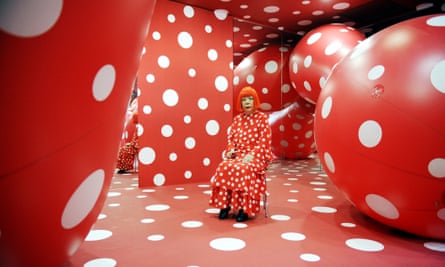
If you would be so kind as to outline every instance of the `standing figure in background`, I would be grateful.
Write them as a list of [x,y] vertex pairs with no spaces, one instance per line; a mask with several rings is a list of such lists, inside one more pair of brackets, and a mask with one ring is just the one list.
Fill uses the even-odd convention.
[[123,135],[119,149],[118,153],[117,166],[116,166],[118,174],[123,174],[135,169],[135,164],[136,156],[138,152],[138,143],[137,126],[138,122],[137,101],[137,97],[132,97],[130,104],[127,111],[126,118]]
[[220,209],[219,219],[224,219],[228,218],[231,212],[236,215],[236,221],[241,222],[245,221],[251,216],[255,216],[260,210],[261,196],[266,193],[266,189],[265,172],[269,162],[273,160],[273,155],[271,149],[271,128],[268,121],[268,115],[257,110],[260,104],[260,101],[256,91],[250,87],[244,87],[239,93],[237,101],[237,110],[242,112],[235,116],[229,130],[227,146],[225,152],[225,158],[217,167],[216,172],[211,181],[212,193],[209,202],[210,205]]

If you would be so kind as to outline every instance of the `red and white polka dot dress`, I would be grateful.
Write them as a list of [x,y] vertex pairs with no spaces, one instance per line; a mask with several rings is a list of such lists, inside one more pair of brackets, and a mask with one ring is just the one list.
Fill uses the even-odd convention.
[[[253,216],[260,211],[260,203],[261,195],[266,193],[265,171],[269,162],[273,159],[273,155],[271,151],[271,129],[269,124],[267,115],[259,111],[255,111],[254,113],[249,115],[242,113],[235,116],[229,131],[228,140],[226,151],[233,149],[237,150],[236,155],[233,159],[226,159],[220,163],[211,182],[212,188],[212,194],[208,204],[221,209],[230,206],[234,212],[243,209],[249,216]],[[254,156],[252,161],[245,163],[243,161],[244,156],[249,153]]]

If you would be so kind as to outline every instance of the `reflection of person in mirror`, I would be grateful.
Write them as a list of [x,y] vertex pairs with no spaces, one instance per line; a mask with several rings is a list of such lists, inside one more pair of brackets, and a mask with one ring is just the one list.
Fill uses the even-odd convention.
[[117,166],[117,173],[122,174],[126,173],[134,169],[135,170],[136,157],[138,150],[138,137],[137,133],[138,115],[138,102],[137,95],[133,94],[132,95],[127,111],[124,127],[123,138],[122,137],[118,153]]
[[235,116],[229,130],[227,146],[225,152],[225,159],[219,164],[214,175],[211,180],[212,192],[209,202],[210,205],[220,209],[219,218],[224,219],[228,218],[231,213],[235,214],[236,221],[241,222],[246,221],[249,217],[254,216],[260,211],[260,206],[261,196],[266,193],[266,188],[265,173],[268,163],[273,160],[273,155],[271,149],[271,129],[268,120],[268,116],[264,113],[258,110],[260,103],[259,98],[254,88],[249,87],[244,87],[239,93],[237,102],[239,114]]

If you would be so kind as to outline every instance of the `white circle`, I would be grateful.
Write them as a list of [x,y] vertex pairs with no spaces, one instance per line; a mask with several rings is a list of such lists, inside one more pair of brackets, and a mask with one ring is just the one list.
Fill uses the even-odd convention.
[[188,170],[184,172],[184,178],[189,179],[192,177],[192,171]]
[[219,123],[215,120],[209,120],[206,124],[206,131],[208,135],[213,136],[217,135],[219,132],[220,126],[219,128]]
[[161,35],[160,32],[156,31],[155,30],[152,34],[152,38],[155,40],[160,40],[161,39]]
[[170,209],[170,206],[165,204],[154,204],[150,205],[144,208],[148,211],[164,211]]
[[159,234],[155,234],[153,235],[149,235],[147,238],[147,240],[152,241],[160,241],[164,239],[165,237],[163,235]]
[[195,139],[192,137],[187,137],[185,140],[185,147],[188,149],[193,149],[195,147],[196,143]]
[[184,123],[188,124],[191,123],[191,119],[192,120],[190,115],[185,115],[183,119]]
[[217,250],[226,251],[233,251],[243,249],[246,245],[246,244],[243,240],[235,238],[218,238],[213,240],[209,243],[210,247],[211,247]]
[[168,57],[164,55],[162,55],[158,57],[158,62],[157,60],[159,67],[164,68],[164,69],[169,67],[170,63],[170,61]]
[[85,267],[99,267],[97,266],[104,267],[113,267],[117,266],[117,261],[111,258],[97,258],[87,262],[82,266]]
[[177,40],[179,45],[183,48],[187,49],[191,47],[192,47],[193,43],[193,38],[190,33],[186,32],[180,32],[178,35]]
[[204,110],[206,110],[208,107],[208,102],[206,98],[200,98],[198,101],[198,105],[199,109]]
[[185,228],[198,228],[202,226],[203,224],[202,222],[198,221],[185,221],[181,223],[181,226]]
[[146,224],[152,223],[155,222],[155,219],[151,218],[143,218],[145,219],[141,219],[140,222]]
[[177,159],[177,154],[175,153],[170,153],[169,156],[169,160],[172,161],[176,161]]
[[45,2],[37,1],[23,1],[14,0],[16,1],[9,0],[11,1],[2,1],[0,12],[0,29],[10,34],[21,37],[34,37],[43,34],[52,28],[58,20],[62,11],[63,3],[65,1],[59,0],[46,0]]
[[356,227],[356,224],[347,222],[344,222],[340,224],[342,227],[348,228],[352,228]]
[[223,9],[215,9],[214,12],[215,17],[219,20],[225,20],[227,17],[229,12],[227,11],[229,10]]
[[190,77],[195,77],[197,73],[195,69],[194,68],[190,68],[188,71],[189,78]]
[[183,11],[184,15],[188,18],[192,18],[194,15],[195,14],[194,9],[192,6],[186,5],[185,7],[184,5]]
[[290,220],[290,216],[284,215],[273,215],[272,214],[271,219],[279,221],[286,221]]
[[177,104],[179,100],[179,96],[175,90],[171,89],[166,89],[168,90],[165,90],[162,97],[164,104],[171,107],[176,105]]
[[342,43],[338,41],[334,41],[326,47],[324,52],[325,54],[325,55],[329,56],[334,54],[342,48]]
[[170,13],[167,17],[167,19],[170,23],[174,23],[176,20],[176,19],[175,15],[171,14]]
[[94,241],[103,240],[108,238],[112,236],[112,232],[108,230],[91,230],[88,234],[85,239],[85,241]]
[[324,159],[324,161],[328,169],[331,173],[335,173],[335,165],[334,161],[332,157],[329,152],[325,152],[323,153]]
[[213,31],[213,27],[210,25],[205,25],[204,30],[206,31],[204,32],[211,33]]
[[169,137],[171,137],[173,133],[173,129],[171,125],[163,125],[161,128],[161,135],[168,138]]
[[445,93],[445,74],[444,76],[445,70],[445,60],[443,60],[436,64],[435,64],[430,74],[430,80],[434,88],[440,92],[441,93]]
[[218,57],[218,54],[216,50],[214,49],[209,49],[207,54],[209,59],[209,60],[214,61],[216,61]]
[[428,171],[433,177],[440,178],[445,178],[445,158],[436,158],[432,160],[431,160],[428,165]]
[[385,71],[385,69],[383,65],[376,65],[378,66],[374,66],[368,73],[368,79],[373,81],[378,79],[382,77]]
[[219,75],[221,76],[217,76],[215,80],[215,88],[220,92],[226,92],[229,87],[229,83],[226,77]]
[[166,180],[166,179],[165,175],[161,173],[158,173],[153,176],[153,183],[158,186],[164,185]]
[[307,238],[306,237],[304,234],[293,232],[287,232],[282,234],[281,233],[281,238],[286,239],[284,240],[295,241],[301,241]]
[[347,246],[353,249],[354,249],[367,252],[376,252],[381,251],[384,249],[384,245],[379,242],[367,239],[357,238],[351,238],[353,239],[349,239],[345,242]]
[[139,151],[138,156],[139,162],[146,165],[149,164],[153,163],[156,157],[156,153],[153,148],[149,147],[144,147]]
[[155,76],[152,74],[147,74],[145,78],[145,80],[149,83],[153,83],[155,80]]
[[317,206],[316,207],[312,207],[312,209],[310,210],[320,213],[336,213],[337,211],[337,209],[329,207]]
[[265,65],[265,69],[266,73],[272,74],[277,72],[278,68],[278,63],[274,60],[269,60]]
[[322,34],[323,33],[318,32],[311,34],[311,36],[307,39],[306,43],[309,45],[311,45],[318,41],[321,38]]
[[332,109],[332,98],[333,97],[329,96],[323,101],[321,112],[321,115],[323,119],[326,119],[329,115]]
[[143,113],[146,114],[150,114],[152,110],[151,106],[149,105],[144,105],[143,108]]
[[394,220],[399,218],[399,212],[396,206],[390,202],[390,201],[383,197],[379,195],[375,194],[369,194],[365,196],[365,201],[369,208],[371,209],[378,214],[383,217]]
[[377,121],[371,120],[367,120],[361,124],[359,128],[358,135],[360,142],[364,147],[371,148],[377,146],[380,142],[382,138],[382,129],[380,125]]
[[96,204],[100,194],[102,192],[105,178],[105,173],[103,169],[98,169],[92,173],[81,183],[70,197],[64,208],[61,218],[61,224],[64,229],[71,229],[75,227],[81,223],[89,214]]
[[309,68],[311,66],[312,62],[312,56],[309,55],[305,57],[303,64],[305,68]]
[[94,99],[95,99],[100,102],[105,100],[111,93],[114,87],[116,78],[116,72],[114,66],[108,64],[106,65],[105,65],[99,70],[95,76],[93,81],[92,92]]
[[303,253],[305,254],[301,254],[300,257],[303,260],[309,262],[316,262],[320,260],[320,257],[318,255],[310,253]]

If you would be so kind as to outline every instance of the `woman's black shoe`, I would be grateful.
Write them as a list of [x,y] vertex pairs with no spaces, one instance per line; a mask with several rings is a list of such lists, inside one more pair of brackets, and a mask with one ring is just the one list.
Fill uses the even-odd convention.
[[219,219],[224,219],[228,218],[229,213],[230,209],[230,207],[223,209],[221,209],[219,215]]
[[248,220],[248,215],[241,209],[236,217],[236,221],[239,222],[243,222],[247,220]]

